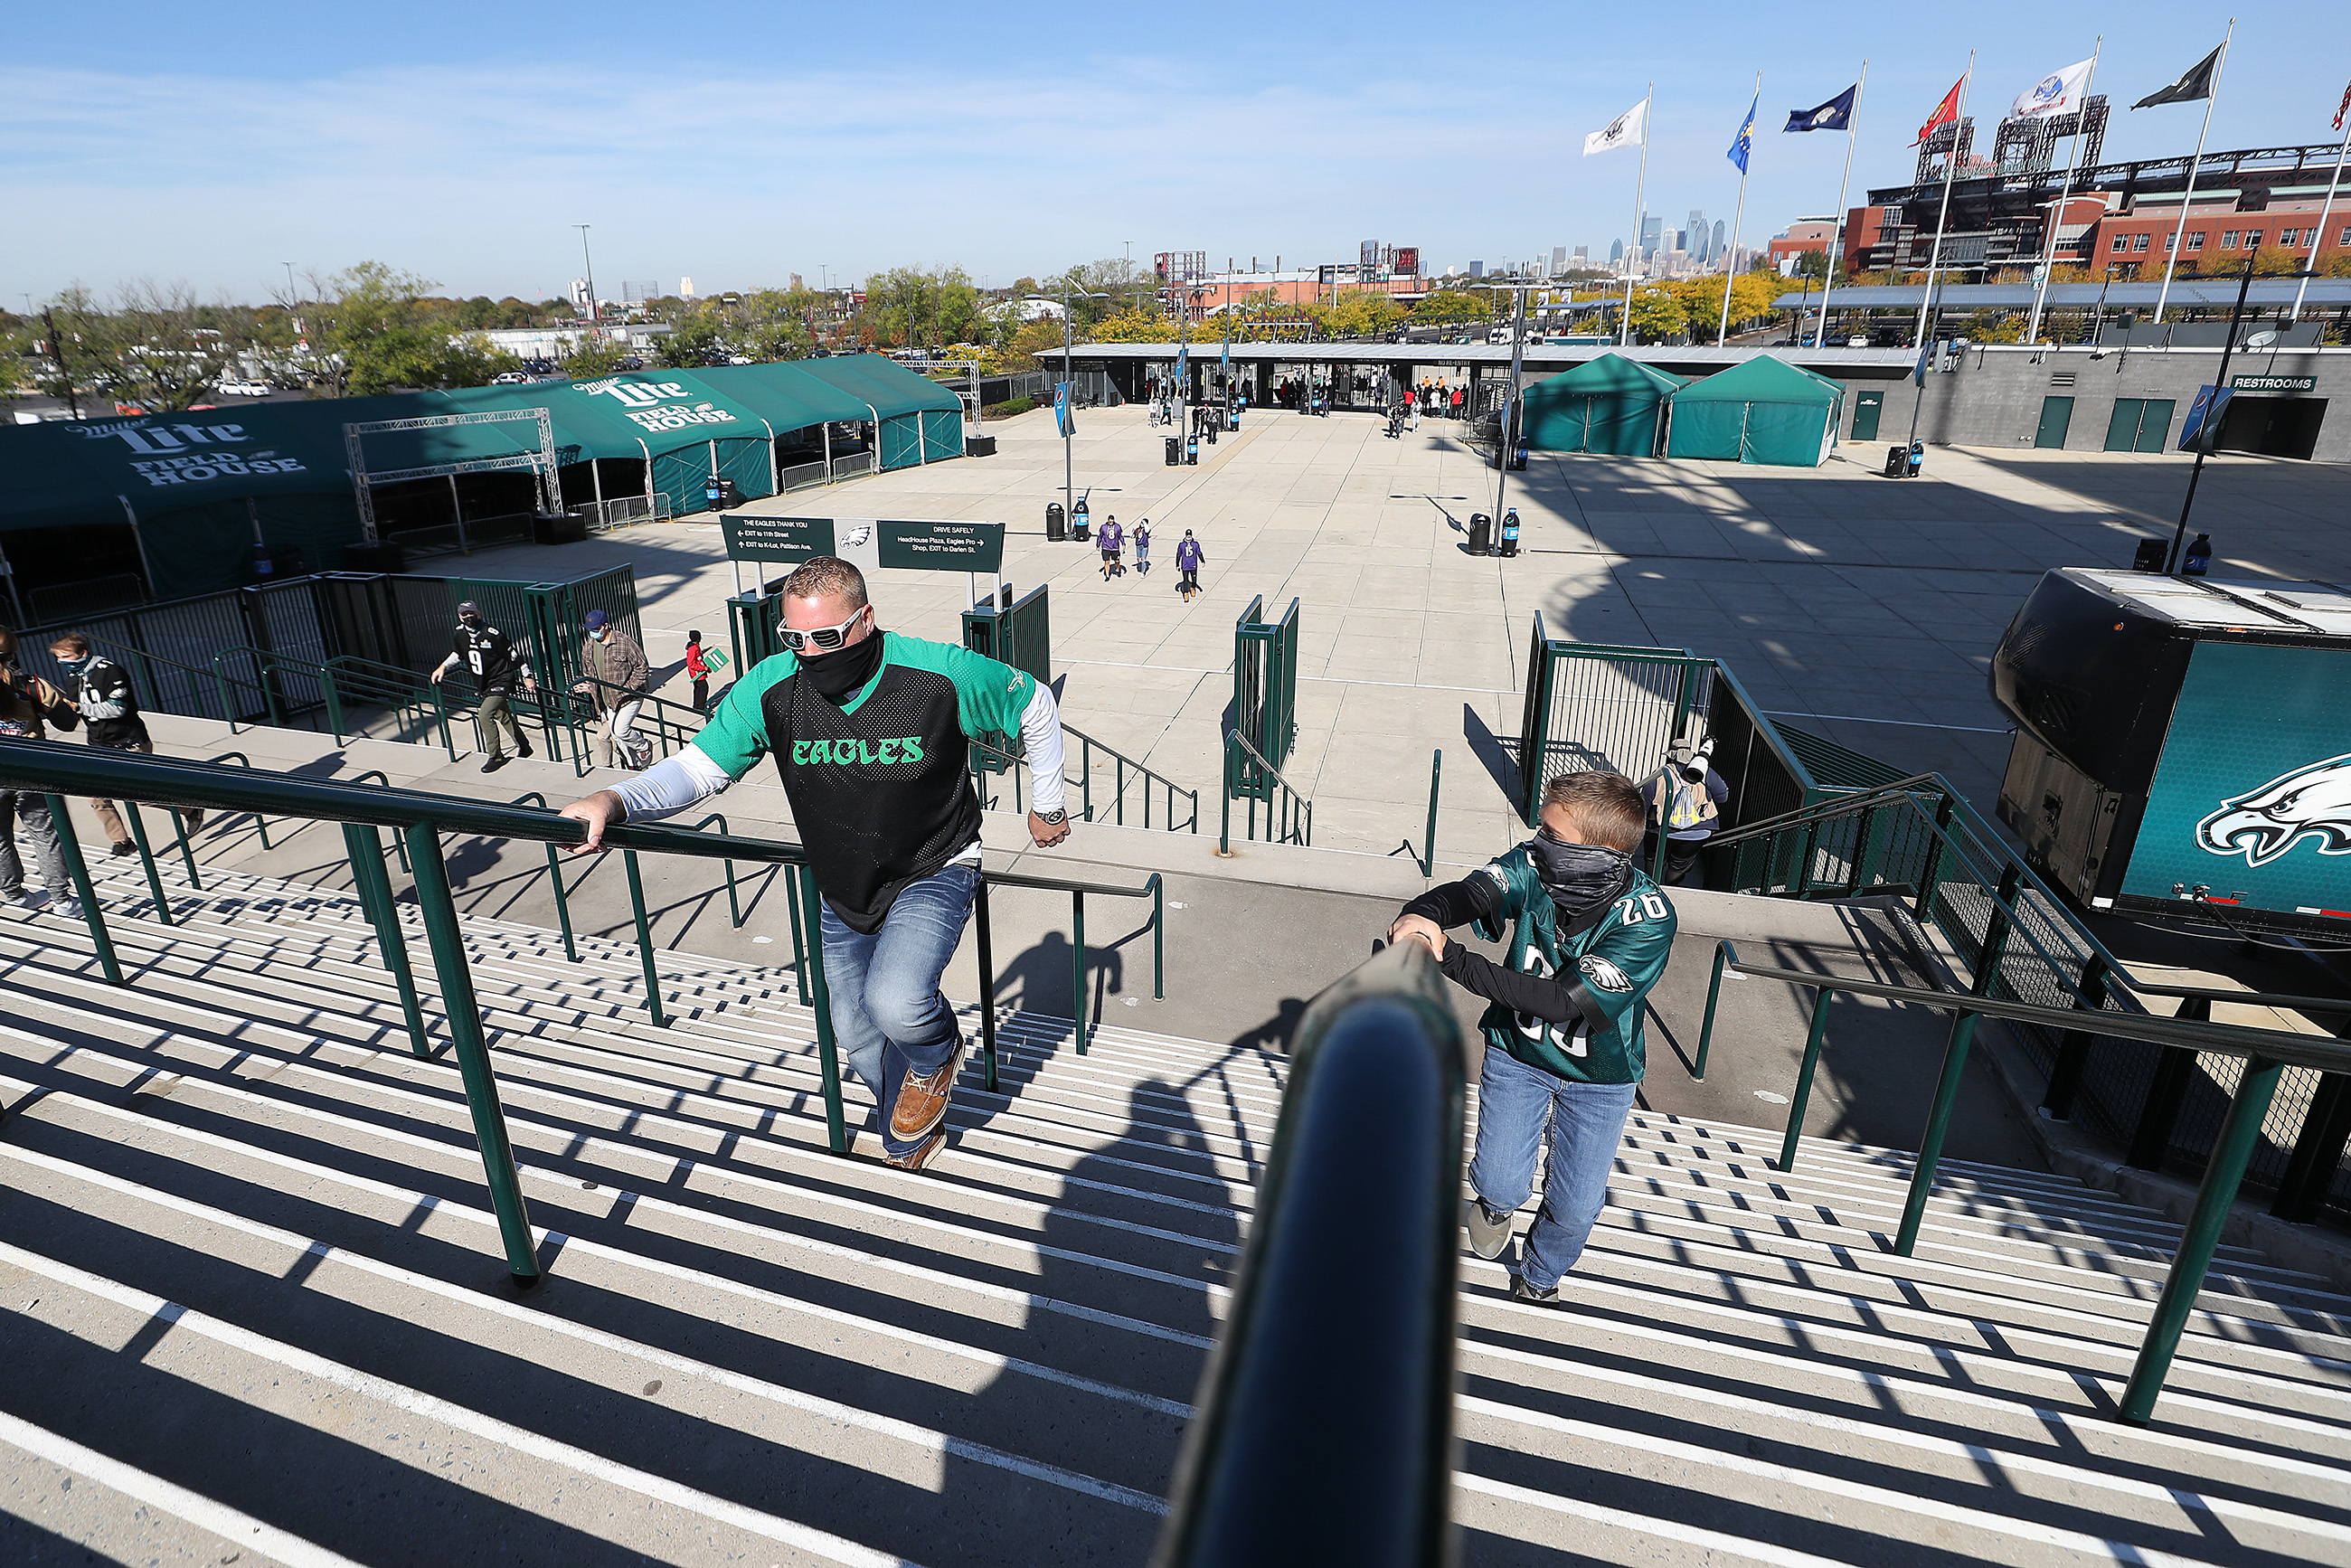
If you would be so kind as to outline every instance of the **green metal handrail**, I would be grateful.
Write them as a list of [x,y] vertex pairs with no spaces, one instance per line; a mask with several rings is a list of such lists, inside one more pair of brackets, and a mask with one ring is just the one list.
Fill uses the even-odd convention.
[[[1143,789],[1143,828],[1151,828],[1153,789],[1165,789],[1167,802],[1162,824],[1169,831],[1197,831],[1197,794],[1064,722],[1063,734],[1079,741],[1081,769],[1078,780],[1063,779],[1065,789],[1073,786],[1080,790],[1080,820],[1097,821],[1092,790],[1092,754],[1098,749],[1113,759],[1114,792],[1112,824],[1124,826],[1123,801],[1127,788],[1126,770],[1134,769]],[[1018,770],[1026,758],[984,739],[973,738],[969,743],[973,750],[972,769],[976,785],[986,800],[985,772],[1002,771],[1012,775],[1015,810],[1025,809]],[[1175,821],[1177,795],[1183,796],[1190,808],[1188,821],[1180,827]],[[979,753],[1000,766],[984,769]]]
[[[2351,1071],[2351,1046],[2321,1037],[2143,1015],[2111,1015],[2100,1022],[2100,1032],[2166,1047],[2226,1054],[2245,1063],[2117,1413],[2127,1425],[2147,1425],[2257,1141],[2283,1067],[2290,1065],[2333,1072]],[[1779,1162],[1782,1171],[1792,1170],[1833,996],[1842,994],[1874,997],[1955,1014],[1938,1087],[1922,1137],[1893,1251],[1900,1257],[1913,1256],[1978,1019],[1984,1016],[2070,1030],[2080,1023],[2074,1011],[1989,996],[1987,967],[1969,993],[1823,976],[1811,971],[1743,963],[1729,940],[1719,942],[1695,1075],[1703,1076],[1723,971],[1810,988],[1817,995]]]
[[[64,800],[68,795],[144,800],[162,807],[239,810],[343,823],[355,888],[379,935],[381,961],[393,974],[414,1051],[432,1052],[377,830],[389,827],[402,837],[442,996],[444,1021],[458,1063],[510,1272],[528,1283],[540,1272],[441,844],[444,831],[548,844],[569,953],[577,958],[553,849],[583,842],[584,824],[540,806],[486,802],[413,789],[234,768],[141,753],[26,739],[0,749],[0,783],[47,795],[65,860],[103,974],[110,985],[127,983]],[[639,852],[799,868],[799,917],[808,935],[804,974],[815,1020],[830,1147],[838,1155],[850,1148],[822,958],[818,889],[800,844],[653,824],[622,823],[605,829],[604,844],[623,853],[653,1022],[666,1025],[637,859]],[[983,897],[989,883],[1072,894],[1077,989],[1073,998],[1078,1050],[1086,1051],[1084,896],[1092,894],[1154,900],[1155,996],[1164,997],[1164,889],[1156,873],[1140,889],[1023,873],[981,872],[983,1015],[988,1083],[995,1084],[994,974]]]
[[[1268,841],[1311,846],[1312,800],[1291,785],[1237,728],[1228,728],[1226,735],[1222,820],[1217,854],[1229,858],[1231,806],[1235,794],[1239,791],[1240,758],[1244,753],[1280,791],[1267,806]],[[1249,791],[1245,841],[1256,841],[1258,796]]]

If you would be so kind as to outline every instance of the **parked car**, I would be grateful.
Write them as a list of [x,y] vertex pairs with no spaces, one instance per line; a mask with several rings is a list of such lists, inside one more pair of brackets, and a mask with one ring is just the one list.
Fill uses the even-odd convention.
[[241,397],[267,397],[273,395],[276,389],[266,382],[251,380],[227,380],[216,382],[216,390],[221,395]]
[[511,371],[498,374],[493,378],[491,385],[509,385],[527,384],[531,379],[530,375],[519,371]]
[[633,371],[644,369],[644,361],[640,357],[632,355],[618,361],[617,369],[625,371]]
[[738,366],[750,365],[758,362],[749,356],[738,355],[729,355],[726,362],[730,365]]

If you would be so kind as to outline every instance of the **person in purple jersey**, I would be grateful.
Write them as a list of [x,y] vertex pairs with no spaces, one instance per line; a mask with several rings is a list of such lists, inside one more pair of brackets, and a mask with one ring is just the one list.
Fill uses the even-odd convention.
[[1123,544],[1123,531],[1114,516],[1110,514],[1095,535],[1101,553],[1102,580],[1106,581],[1114,574],[1123,574],[1120,556]]
[[1187,529],[1176,547],[1176,561],[1180,572],[1179,591],[1187,604],[1194,594],[1202,591],[1196,575],[1204,559],[1204,553],[1192,530]]
[[1136,570],[1139,575],[1147,576],[1150,562],[1148,554],[1151,538],[1147,517],[1140,520],[1134,532],[1132,541],[1136,559]]

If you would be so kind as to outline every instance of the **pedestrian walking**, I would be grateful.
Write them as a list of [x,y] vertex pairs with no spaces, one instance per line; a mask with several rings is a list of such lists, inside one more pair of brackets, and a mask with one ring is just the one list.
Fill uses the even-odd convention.
[[980,809],[967,768],[970,741],[983,735],[1019,732],[1032,775],[1028,834],[1040,849],[1062,843],[1071,831],[1064,802],[1062,730],[1051,690],[1023,672],[961,647],[883,632],[859,568],[834,557],[814,557],[784,581],[780,652],[737,677],[693,742],[642,774],[562,809],[588,830],[576,853],[601,848],[608,826],[672,817],[745,777],[762,757],[773,757],[821,902],[818,932],[832,1027],[850,1074],[872,1095],[883,1160],[903,1169],[920,1170],[946,1143],[947,1109],[967,1044],[939,982],[963,936],[981,879]]
[[[1557,1306],[1559,1278],[1577,1261],[1599,1214],[1625,1122],[1646,1070],[1643,1022],[1646,998],[1668,962],[1677,917],[1667,896],[1631,861],[1646,815],[1639,789],[1621,775],[1593,770],[1555,776],[1545,788],[1538,833],[1465,879],[1433,889],[1406,904],[1390,929],[1390,940],[1426,942],[1447,977],[1490,1002],[1479,1022],[1485,1042],[1479,1101],[1479,1125],[1463,1216],[1472,1252],[1491,1260],[1509,1249],[1515,1213],[1532,1192],[1537,1155],[1548,1147],[1543,1197],[1513,1273],[1514,1296]],[[1473,924],[1482,938],[1509,941],[1500,965],[1446,936],[1445,928]]]
[[[72,706],[91,747],[152,754],[153,747],[140,708],[134,685],[127,670],[94,652],[90,640],[79,632],[69,632],[57,637],[49,647],[62,677],[56,688],[61,699]],[[117,857],[136,853],[135,841],[111,799],[92,799],[90,805]],[[202,810],[184,809],[180,812],[187,831],[195,831],[204,821]]]
[[1149,523],[1147,517],[1140,520],[1133,533],[1132,541],[1135,560],[1135,570],[1139,576],[1147,576],[1150,564],[1148,555],[1150,541]]
[[1205,558],[1203,549],[1191,530],[1186,528],[1183,538],[1176,547],[1176,560],[1180,572],[1179,593],[1187,604],[1195,593],[1202,591],[1197,574]]
[[708,712],[710,669],[704,656],[701,632],[697,630],[690,630],[685,653],[685,670],[692,685],[692,705],[695,714],[706,716]]
[[488,623],[477,601],[468,600],[459,602],[451,653],[430,673],[430,681],[438,685],[451,670],[462,667],[472,675],[477,690],[476,724],[486,758],[479,770],[491,773],[507,765],[502,739],[511,737],[517,757],[528,758],[535,755],[511,711],[510,698],[517,680],[529,695],[538,690],[532,670],[503,631]]
[[1641,856],[1649,863],[1658,831],[1666,833],[1665,882],[1671,885],[1682,885],[1707,842],[1721,824],[1721,810],[1730,795],[1728,783],[1711,766],[1714,737],[1694,742],[1687,736],[1670,747],[1664,767],[1643,787],[1648,821]]
[[1107,582],[1113,575],[1123,575],[1123,568],[1120,559],[1123,544],[1123,531],[1113,515],[1107,515],[1096,536],[1101,555],[1102,580]]
[[[84,909],[74,894],[47,795],[42,791],[0,788],[0,903],[32,912],[45,908],[68,918],[81,918]],[[52,685],[20,670],[14,633],[0,627],[0,746],[13,741],[46,739],[47,724],[68,729],[79,721],[75,709]],[[39,891],[27,889],[18,839],[30,852],[43,884]]]
[[615,626],[606,611],[591,609],[584,618],[580,668],[588,678],[575,685],[572,691],[589,695],[592,711],[603,715],[603,722],[590,730],[590,743],[597,766],[641,769],[650,763],[652,747],[633,727],[648,688],[650,667],[640,644]]

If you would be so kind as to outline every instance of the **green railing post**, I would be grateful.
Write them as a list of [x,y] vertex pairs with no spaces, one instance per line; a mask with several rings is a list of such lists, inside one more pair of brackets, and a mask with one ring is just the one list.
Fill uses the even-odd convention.
[[829,991],[821,957],[821,921],[817,887],[812,873],[799,878],[805,922],[810,934],[808,971],[816,1018],[818,1052],[830,1147],[835,1155],[845,1155],[850,1151],[842,1104],[838,1050],[830,1013]]
[[[2084,1029],[2069,1030],[2063,1034],[2053,1058],[2041,1109],[2053,1122],[2070,1122],[2073,1104],[2096,1031]],[[2092,1011],[2102,1011],[2107,992],[2108,962],[2103,954],[2093,954],[2085,962],[2079,975],[2080,1007]]]
[[1165,890],[1160,873],[1153,873],[1147,884],[1154,897],[1153,930],[1154,934],[1155,984],[1155,999],[1164,999],[1164,945]]
[[376,827],[346,822],[343,829],[355,890],[378,938],[381,960],[393,977],[414,1056],[430,1057],[431,1046],[397,906],[383,863],[384,850]]
[[1073,891],[1073,989],[1074,1004],[1073,1023],[1077,1053],[1082,1055],[1088,1052],[1086,958],[1086,946],[1084,930],[1084,894],[1082,891]]
[[1858,896],[1868,884],[1877,857],[1873,841],[1879,814],[1876,807],[1864,809],[1857,821],[1853,859],[1850,870],[1849,896]]
[[1704,1081],[1726,960],[1734,965],[1738,963],[1738,955],[1731,942],[1726,939],[1718,943],[1712,968],[1712,976],[1693,1075],[1694,1081]]
[[339,745],[346,740],[344,716],[338,682],[331,665],[321,669],[319,678],[331,731]]
[[568,960],[576,964],[581,961],[576,942],[572,922],[568,910],[568,893],[565,885],[560,856],[553,844],[545,845],[550,882],[550,888]]
[[125,984],[124,976],[89,873],[69,813],[65,796],[47,793],[47,800],[68,873],[82,908],[85,924],[89,931],[102,973],[109,984],[119,986]]
[[540,1272],[515,1159],[495,1081],[462,933],[434,823],[423,821],[402,830],[410,846],[419,903],[440,984],[445,1018],[459,1066],[510,1271],[520,1284],[537,1283]]
[[1924,924],[1934,918],[1934,906],[1939,885],[1940,871],[1945,846],[1944,836],[1955,817],[1956,802],[1947,792],[1938,801],[1934,819],[1938,831],[1931,836],[1914,913],[1915,918]]
[[992,1093],[998,1089],[997,1028],[995,996],[996,983],[987,883],[984,873],[976,886],[977,952],[980,992],[982,1048],[985,1088]]
[[1441,776],[1442,750],[1438,748],[1433,751],[1423,866],[1424,877],[1434,877],[1434,852],[1438,810]]
[[807,947],[804,941],[800,894],[800,884],[808,874],[799,867],[787,862],[783,867],[794,956],[793,967],[798,993],[798,1004],[804,1007],[810,1005]]
[[189,841],[186,817],[183,811],[172,810],[171,815],[177,847],[193,890],[201,893],[203,889],[198,866]]
[[1793,1169],[1804,1116],[1820,1057],[1823,1047],[1825,1029],[1835,993],[1824,987],[1817,990],[1806,1046],[1794,1091],[1778,1166],[1783,1174]]
[[215,655],[214,673],[224,711],[224,717],[232,735],[241,733],[242,727],[227,678],[221,664],[222,655]]
[[2121,1421],[2135,1426],[2147,1426],[2180,1338],[2202,1285],[2272,1101],[2282,1069],[2281,1063],[2256,1057],[2244,1061],[2241,1079],[2200,1182],[2197,1199],[2137,1358],[2118,1411]]
[[652,1022],[657,1027],[666,1027],[669,1021],[663,1006],[652,934],[643,890],[638,856],[635,851],[623,851],[623,857],[647,997],[647,1007]]
[[120,804],[128,818],[159,922],[168,926],[175,925],[169,901],[165,894],[152,852],[140,808],[137,802],[126,799]]
[[1229,833],[1232,799],[1234,790],[1234,770],[1235,747],[1228,738],[1225,744],[1224,774],[1221,790],[1221,822],[1217,855],[1230,858]]
[[[1933,1185],[1942,1146],[1964,1075],[1970,1051],[1980,1015],[1962,1009],[1955,1019],[1949,1033],[1940,1075],[1916,1164],[1895,1248],[1897,1256],[1911,1257]],[[2014,901],[2022,870],[2011,861],[2001,874],[1997,901],[1992,905],[1970,994],[1988,998],[1996,988],[2009,933],[2008,905]]]

